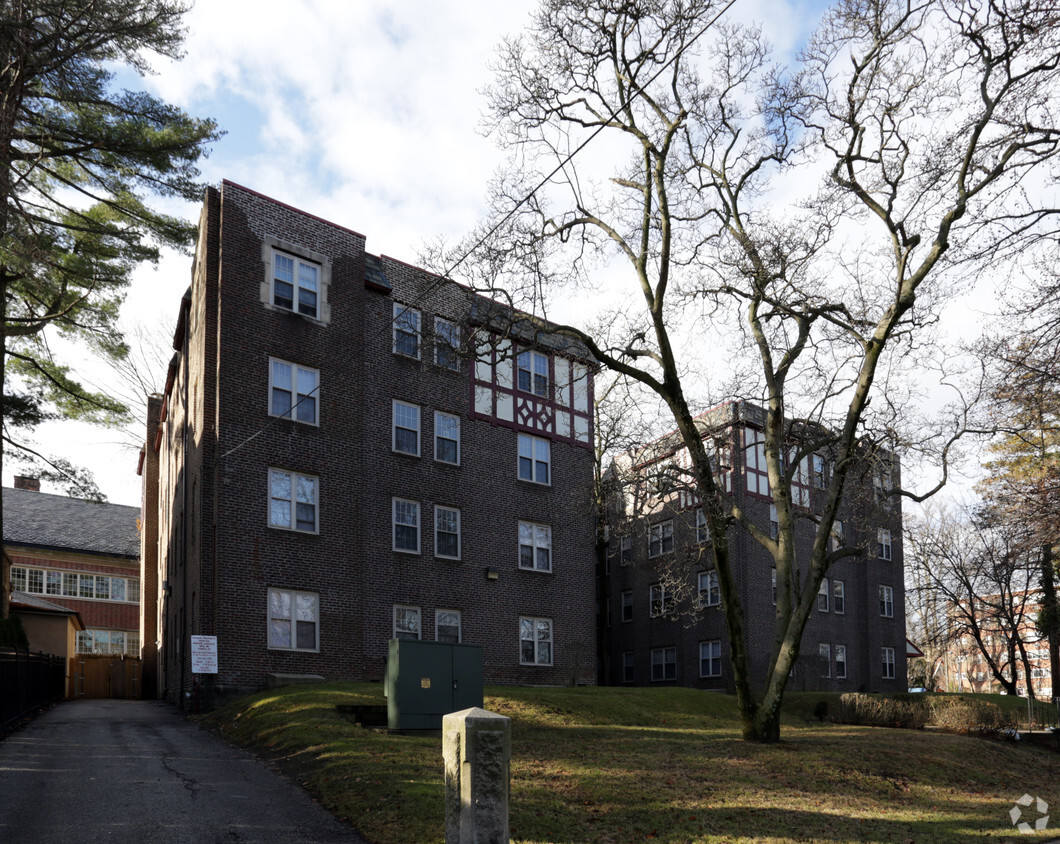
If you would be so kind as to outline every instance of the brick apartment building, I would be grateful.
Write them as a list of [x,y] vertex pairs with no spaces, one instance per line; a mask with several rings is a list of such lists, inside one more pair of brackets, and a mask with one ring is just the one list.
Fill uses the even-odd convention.
[[36,618],[64,611],[77,614],[83,627],[76,632],[75,651],[80,654],[123,654],[134,658],[140,655],[139,617],[140,613],[139,508],[41,493],[39,479],[15,476],[15,488],[3,488],[4,528],[4,549],[10,561],[11,610],[22,615],[33,649],[44,649],[33,641]]
[[[156,694],[175,700],[205,682],[213,698],[266,686],[270,674],[311,674],[336,679],[381,679],[389,639],[403,637],[481,644],[486,682],[565,684],[595,681],[594,527],[589,504],[592,475],[592,381],[588,359],[581,349],[454,283],[393,259],[367,254],[364,236],[226,181],[206,194],[189,291],[180,308],[165,391],[152,402],[142,461],[145,673],[154,655]],[[193,677],[187,650],[194,633],[218,637],[218,674]]]
[[[720,690],[733,688],[728,639],[698,499],[680,478],[680,466],[687,466],[687,452],[669,437],[642,449],[615,470],[621,476],[609,515],[609,545],[599,582],[603,610],[600,628],[602,682],[609,684],[673,684]],[[802,650],[788,689],[894,692],[906,687],[906,651],[900,498],[881,494],[899,484],[897,460],[887,457],[884,469],[851,472],[833,546],[859,546],[863,553],[838,559],[830,568],[802,637]],[[716,455],[717,481],[763,530],[775,520],[764,461],[763,409],[745,402],[731,402],[703,415],[698,420]],[[753,678],[764,678],[773,639],[775,574],[772,557],[744,529],[731,527],[729,541],[744,612]],[[826,456],[814,454],[796,473],[792,493],[799,519],[796,525],[797,556],[809,555],[815,528],[811,515],[819,508],[830,469]],[[666,466],[677,465],[677,481]]]

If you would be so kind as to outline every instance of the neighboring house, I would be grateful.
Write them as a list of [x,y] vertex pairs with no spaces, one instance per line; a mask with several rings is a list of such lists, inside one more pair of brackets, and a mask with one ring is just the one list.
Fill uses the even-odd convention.
[[[589,684],[595,680],[594,526],[592,516],[592,376],[586,352],[525,315],[514,313],[449,281],[393,259],[367,254],[364,236],[226,181],[206,194],[190,289],[181,305],[165,392],[151,401],[148,434],[140,469],[144,482],[144,648],[157,656],[157,694],[175,701],[204,688],[213,699],[262,687],[279,675],[316,675],[331,679],[382,679],[389,640],[396,637],[482,645],[487,683]],[[217,637],[218,674],[194,676],[188,655],[191,635]]]
[[[47,644],[56,641],[54,628],[43,638],[36,638],[31,628],[41,631],[42,615],[76,614],[79,621],[66,622],[78,626],[73,651],[80,654],[119,654],[140,657],[139,615],[140,581],[139,544],[139,508],[100,503],[39,492],[39,480],[16,476],[14,488],[3,488],[4,528],[4,550],[10,561],[11,611],[21,614],[33,649],[61,653]],[[37,620],[31,624],[27,614],[34,614]]]
[[35,595],[16,591],[11,595],[11,611],[19,616],[30,644],[30,650],[62,657],[66,668],[66,697],[73,697],[75,691],[69,666],[70,657],[75,656],[79,635],[85,628],[78,611]]
[[[617,462],[610,473],[614,491],[608,517],[609,549],[599,577],[603,609],[600,629],[602,682],[610,684],[673,684],[720,690],[733,689],[728,640],[705,522],[689,475],[687,450],[671,435]],[[900,691],[907,687],[901,499],[882,493],[899,485],[897,460],[888,455],[850,473],[831,548],[859,548],[859,553],[838,559],[830,568],[802,637],[801,652],[788,688],[793,690]],[[747,402],[734,402],[704,413],[697,421],[715,459],[717,482],[758,527],[773,533],[777,528],[764,460],[763,409]],[[734,526],[729,532],[730,549],[743,608],[753,678],[764,678],[774,637],[775,575],[772,557],[747,532]],[[827,454],[811,454],[795,473],[792,492],[796,513],[796,554],[807,559],[831,468]]]

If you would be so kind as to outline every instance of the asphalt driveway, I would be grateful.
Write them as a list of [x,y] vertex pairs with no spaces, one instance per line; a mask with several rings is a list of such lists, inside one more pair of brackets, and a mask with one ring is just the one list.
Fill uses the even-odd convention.
[[365,844],[362,838],[315,803],[303,791],[247,753],[232,747],[184,719],[176,709],[156,701],[91,700],[62,703],[0,742],[0,841],[24,844],[70,842],[346,842]]

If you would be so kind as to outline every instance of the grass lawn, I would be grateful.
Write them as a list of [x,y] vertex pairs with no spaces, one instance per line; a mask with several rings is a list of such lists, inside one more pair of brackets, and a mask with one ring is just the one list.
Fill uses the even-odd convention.
[[[828,694],[791,695],[780,745],[757,745],[742,741],[733,697],[681,688],[549,688],[487,687],[485,709],[512,717],[512,744],[510,829],[514,842],[793,842],[955,842],[1046,841],[1060,837],[1060,755],[1031,747],[930,732],[846,726],[812,721],[813,705]],[[440,737],[383,735],[358,728],[336,712],[337,704],[383,703],[381,683],[286,687],[245,698],[202,719],[209,727],[279,763],[325,805],[376,844],[438,842],[444,838],[443,772]],[[1008,811],[1024,792],[1043,798],[1055,809],[1051,830],[1021,836],[1012,826]],[[1038,818],[1033,806],[1024,813],[1032,822]]]

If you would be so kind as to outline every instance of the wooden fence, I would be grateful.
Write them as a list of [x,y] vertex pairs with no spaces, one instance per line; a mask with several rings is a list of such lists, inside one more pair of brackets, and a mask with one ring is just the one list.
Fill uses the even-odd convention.
[[65,684],[64,661],[61,657],[0,646],[0,727],[6,726],[40,707],[63,699]]
[[142,697],[142,661],[138,658],[133,658],[117,655],[76,655],[70,659],[71,697],[78,698],[103,698],[136,699]]

